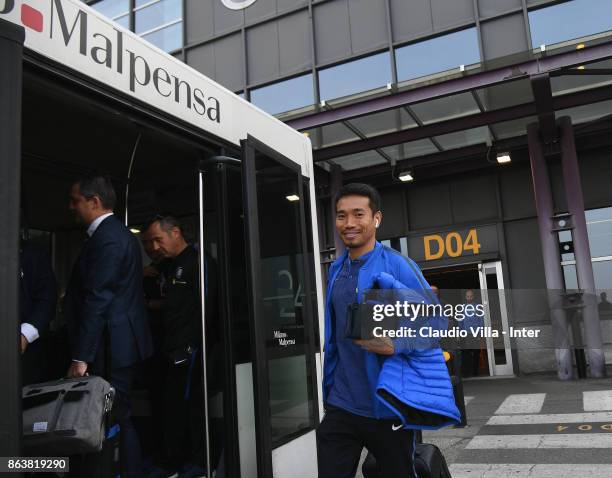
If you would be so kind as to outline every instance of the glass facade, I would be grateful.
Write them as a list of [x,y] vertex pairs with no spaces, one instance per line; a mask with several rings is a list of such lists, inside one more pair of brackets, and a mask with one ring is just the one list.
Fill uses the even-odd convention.
[[181,20],[182,12],[181,0],[160,0],[160,1],[149,3],[135,11],[135,32],[139,34],[153,30],[158,30],[160,26],[166,25]]
[[612,29],[612,2],[608,0],[571,0],[571,1],[529,12],[529,20],[531,32],[532,44],[536,48],[542,45],[550,45],[607,31]]
[[[384,87],[393,81],[393,69],[390,52],[386,51],[377,54],[318,70],[320,98],[314,98],[313,94],[312,75],[305,75],[297,79],[285,80],[266,87],[251,90],[251,101],[273,115],[322,101],[328,101]],[[481,57],[476,27],[463,30],[395,49],[398,82],[404,81],[438,73],[457,68],[461,65],[470,65],[480,63]]]
[[102,0],[92,4],[89,2],[93,8],[101,13],[107,17],[114,19],[121,17],[129,13],[129,0]]
[[[591,254],[596,289],[612,289],[612,207],[607,207],[585,211],[587,223],[587,229]],[[573,253],[563,253],[563,247],[561,248],[562,255],[563,267],[566,289],[578,289],[578,284],[576,273],[575,258]],[[568,231],[563,231],[559,233],[559,238],[562,245],[571,242],[571,233]]]
[[329,100],[370,90],[386,85],[392,81],[391,61],[389,51],[378,54],[332,67],[319,71],[320,92],[321,100]]
[[183,16],[181,0],[135,0],[134,9],[130,10],[130,0],[101,0],[96,2],[88,2],[92,8],[110,18],[125,28],[130,28],[130,18],[133,17],[134,31],[148,41],[164,51],[171,52],[181,48],[183,44]]
[[270,114],[277,114],[307,106],[314,104],[314,95],[312,74],[308,74],[300,77],[294,78],[260,88],[251,91],[251,102],[257,106]]
[[396,54],[398,81],[408,80],[457,68],[461,65],[468,65],[481,62],[480,52],[476,28],[468,29],[398,48]]
[[[314,89],[312,74],[288,80],[283,80],[275,84],[251,90],[251,101],[269,113],[276,114],[289,111],[323,101],[329,101],[381,88],[393,82],[393,70],[391,52],[386,51],[329,67],[318,68],[319,98],[315,98],[313,93]],[[477,31],[474,27],[395,49],[398,82],[434,74],[457,68],[461,65],[471,65],[480,63],[481,57]]]

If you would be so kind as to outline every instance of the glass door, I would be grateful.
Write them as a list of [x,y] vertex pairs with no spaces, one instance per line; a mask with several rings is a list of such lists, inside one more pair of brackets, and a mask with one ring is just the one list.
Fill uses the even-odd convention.
[[248,478],[256,475],[248,473],[256,468],[256,454],[254,446],[254,411],[252,407],[252,379],[249,374],[251,366],[247,290],[245,273],[246,261],[243,216],[241,160],[217,155],[200,162],[201,208],[201,234],[203,238],[201,249],[205,251],[201,274],[205,289],[205,313],[206,367],[207,443],[210,468],[207,475],[219,478]]
[[479,271],[482,302],[485,307],[485,327],[489,327],[499,332],[499,337],[487,337],[486,341],[490,375],[512,375],[513,371],[508,322],[508,314],[502,273],[501,262],[483,263],[479,264]]
[[313,431],[318,421],[318,407],[316,375],[314,310],[312,297],[307,235],[311,233],[305,212],[309,198],[304,191],[300,166],[250,136],[243,144],[243,186],[248,272],[247,276],[253,368],[258,477],[286,477],[316,476],[316,448]]

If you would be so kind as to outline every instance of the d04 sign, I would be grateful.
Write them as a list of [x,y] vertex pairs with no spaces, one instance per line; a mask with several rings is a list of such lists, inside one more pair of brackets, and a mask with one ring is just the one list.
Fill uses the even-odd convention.
[[427,235],[423,237],[424,256],[426,261],[439,259],[445,256],[452,257],[458,257],[470,252],[474,255],[478,255],[481,247],[478,241],[477,229],[469,229],[465,236],[456,231],[452,231],[442,235],[440,234]]

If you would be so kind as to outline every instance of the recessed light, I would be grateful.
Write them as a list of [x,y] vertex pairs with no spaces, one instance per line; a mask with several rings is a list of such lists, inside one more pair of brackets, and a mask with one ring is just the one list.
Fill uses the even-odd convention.
[[405,172],[401,172],[398,176],[398,179],[403,182],[410,182],[414,180],[414,176],[412,172],[413,171],[403,171]]
[[299,201],[299,196],[295,195],[290,195],[286,196],[286,199],[293,202],[295,201]]
[[141,232],[141,230],[137,228],[130,228],[130,232],[132,232],[134,234],[140,234]]
[[497,154],[497,160],[498,164],[503,164],[510,163],[511,161],[511,156],[509,152],[502,152]]
[[583,49],[585,48],[585,44],[583,43],[579,43],[581,44],[576,45],[576,49]]

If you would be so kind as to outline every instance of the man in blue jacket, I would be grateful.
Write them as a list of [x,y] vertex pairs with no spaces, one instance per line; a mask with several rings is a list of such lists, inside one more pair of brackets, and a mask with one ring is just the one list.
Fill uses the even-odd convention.
[[[122,477],[141,477],[141,460],[138,436],[131,420],[130,393],[137,365],[152,355],[153,347],[144,298],[142,257],[138,240],[113,213],[116,197],[111,181],[107,176],[96,175],[82,178],[73,184],[70,193],[70,207],[79,223],[85,226],[87,237],[72,272],[65,299],[65,313],[67,320],[72,358],[71,364],[67,373],[67,377],[80,377],[90,373],[102,376],[109,380],[116,390],[113,412],[121,428]],[[105,353],[110,350],[110,370],[107,369],[108,358]]]
[[364,291],[372,288],[414,290],[433,303],[436,299],[417,266],[409,259],[376,241],[376,231],[382,220],[380,197],[375,189],[365,184],[350,184],[343,187],[336,198],[336,228],[347,250],[330,266],[326,300],[325,327],[325,359],[323,388],[325,416],[317,431],[317,443],[319,478],[353,478],[364,446],[376,456],[381,477],[417,477],[414,469],[415,429],[435,429],[459,422],[459,413],[455,406],[450,380],[440,348],[410,348],[402,339],[379,338],[360,340],[344,337],[350,305],[362,303]]

